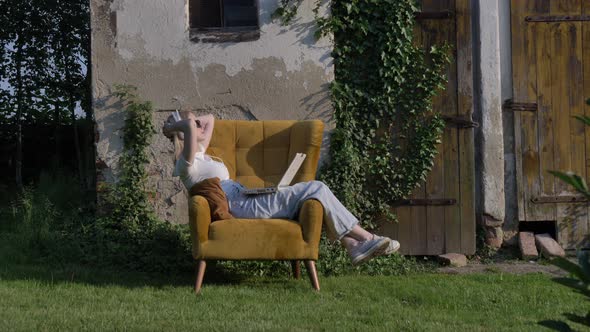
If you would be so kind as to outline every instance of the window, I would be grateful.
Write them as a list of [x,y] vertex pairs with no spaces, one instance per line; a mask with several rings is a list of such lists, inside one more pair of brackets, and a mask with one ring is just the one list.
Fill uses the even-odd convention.
[[191,34],[191,40],[195,41],[210,42],[239,41],[245,41],[258,39],[259,35],[258,9],[257,0],[189,0],[189,11]]

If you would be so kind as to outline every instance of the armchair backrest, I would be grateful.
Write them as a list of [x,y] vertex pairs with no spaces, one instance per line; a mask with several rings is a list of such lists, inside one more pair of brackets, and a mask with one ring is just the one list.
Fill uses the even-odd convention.
[[294,179],[292,183],[314,180],[316,175],[323,135],[323,123],[318,120],[301,121],[281,120],[253,121],[231,120],[216,120],[212,138],[207,153],[222,159],[228,168],[231,178],[238,181],[248,187],[259,187],[272,186],[278,183],[296,153],[305,153],[307,157]]

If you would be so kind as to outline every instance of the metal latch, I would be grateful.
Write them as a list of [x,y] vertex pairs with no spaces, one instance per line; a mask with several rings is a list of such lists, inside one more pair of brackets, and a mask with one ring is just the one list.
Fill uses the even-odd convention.
[[503,110],[506,111],[525,111],[536,112],[538,108],[538,104],[536,103],[525,103],[515,102],[511,99],[509,99],[504,102],[503,106]]
[[529,16],[525,17],[525,22],[577,22],[590,21],[590,15],[557,15],[555,16]]
[[455,199],[450,199],[445,198],[441,199],[410,199],[400,200],[393,203],[394,206],[446,206],[455,205],[458,201]]
[[460,129],[474,128],[478,128],[479,127],[479,123],[474,121],[470,118],[467,118],[459,116],[443,116],[444,121],[449,125],[449,124],[454,126]]
[[559,203],[577,203],[588,202],[587,198],[583,196],[538,196],[540,197],[535,197],[531,198],[531,202],[536,204]]

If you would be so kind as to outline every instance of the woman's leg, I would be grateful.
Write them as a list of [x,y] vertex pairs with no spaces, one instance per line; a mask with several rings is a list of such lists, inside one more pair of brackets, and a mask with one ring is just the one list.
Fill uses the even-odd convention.
[[358,225],[359,221],[343,206],[324,183],[317,181],[309,181],[311,182],[298,183],[292,186],[280,189],[278,192],[272,194],[250,195],[243,195],[230,201],[230,212],[235,216],[239,218],[283,218],[294,219],[304,201],[308,199],[316,199],[321,202],[324,208],[326,229],[328,237],[333,240],[340,240],[346,235],[352,232],[351,237],[360,241],[366,239],[370,233],[364,232]]
[[358,225],[359,221],[346,209],[325,184],[319,181],[312,181],[297,184],[283,189],[276,193],[249,196],[243,195],[237,199],[232,199],[230,203],[230,213],[239,218],[283,218],[294,219],[304,201],[308,199],[316,199],[321,202],[324,208],[324,218],[328,237],[333,240],[339,240],[349,253],[354,252],[362,244],[375,239],[374,235]]

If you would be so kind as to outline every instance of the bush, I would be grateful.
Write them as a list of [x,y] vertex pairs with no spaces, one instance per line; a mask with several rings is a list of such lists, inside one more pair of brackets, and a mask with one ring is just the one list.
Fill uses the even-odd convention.
[[0,227],[0,236],[2,259],[22,264],[78,264],[102,267],[115,267],[134,270],[167,272],[172,271],[191,271],[190,242],[187,226],[175,225],[152,219],[144,228],[134,230],[124,227],[112,217],[95,218],[94,195],[83,192],[74,177],[62,173],[52,174],[43,172],[37,185],[27,187],[23,193],[17,196],[1,209],[2,223]]

